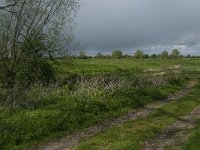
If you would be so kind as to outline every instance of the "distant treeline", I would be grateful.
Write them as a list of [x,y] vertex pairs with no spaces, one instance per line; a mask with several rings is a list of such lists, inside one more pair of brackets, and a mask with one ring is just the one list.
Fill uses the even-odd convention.
[[169,52],[165,50],[163,51],[159,54],[145,54],[142,50],[138,49],[137,49],[135,53],[132,54],[134,55],[129,55],[125,54],[125,56],[121,50],[114,50],[112,53],[112,55],[104,55],[101,53],[97,53],[97,55],[95,56],[88,56],[86,52],[87,51],[80,51],[79,55],[74,55],[69,57],[76,59],[88,59],[93,58],[106,59],[116,58],[114,59],[128,58],[145,59],[154,59],[158,58],[165,59],[184,58],[200,58],[200,56],[195,56],[189,55],[185,56],[181,54],[181,52],[177,49],[173,49],[170,54]]

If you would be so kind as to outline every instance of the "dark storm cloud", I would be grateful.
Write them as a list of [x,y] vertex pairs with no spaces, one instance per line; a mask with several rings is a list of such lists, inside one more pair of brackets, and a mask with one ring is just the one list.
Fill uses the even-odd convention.
[[85,50],[95,53],[96,51],[109,52],[115,49],[121,49],[128,53],[132,53],[137,48],[141,48],[150,53],[157,51],[157,52],[164,49],[170,49],[176,47],[183,51],[183,53],[197,53],[200,48],[200,0],[80,0],[80,10],[76,20],[77,24],[75,32],[77,39],[81,41],[81,43]]

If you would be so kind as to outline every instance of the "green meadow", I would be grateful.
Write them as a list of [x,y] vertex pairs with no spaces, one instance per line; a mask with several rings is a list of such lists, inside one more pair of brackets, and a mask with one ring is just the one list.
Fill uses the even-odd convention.
[[[199,78],[200,68],[200,59],[136,59],[132,58],[114,59],[93,59],[60,59],[53,63],[56,73],[57,82],[47,87],[38,85],[34,85],[30,88],[16,95],[14,103],[8,95],[9,91],[4,89],[0,90],[0,121],[0,149],[28,149],[37,147],[38,144],[80,131],[86,128],[103,122],[107,120],[121,116],[127,112],[141,108],[150,103],[155,101],[159,101],[165,98],[169,95],[181,89],[186,84],[188,80]],[[153,137],[168,125],[176,121],[176,119],[170,115],[163,112],[168,111],[178,117],[188,114],[197,105],[199,105],[199,88],[196,87],[191,93],[179,102],[171,102],[160,109],[150,114],[146,118],[127,123],[122,127],[115,127],[98,134],[87,141],[83,141],[76,149],[98,149],[102,148],[109,149],[138,149],[145,140]],[[173,72],[169,75],[162,72],[175,65],[181,65],[180,72],[177,74]],[[190,142],[199,135],[198,126],[186,145],[186,148],[195,143],[198,145],[199,141]],[[155,75],[154,72],[161,72],[161,75]],[[147,70],[154,70],[153,72],[144,72]],[[158,116],[160,116],[160,120],[156,121]]]

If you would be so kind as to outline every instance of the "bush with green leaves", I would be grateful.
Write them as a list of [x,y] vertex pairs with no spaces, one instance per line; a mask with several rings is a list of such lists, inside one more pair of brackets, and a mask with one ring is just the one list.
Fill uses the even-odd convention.
[[78,58],[83,59],[87,59],[87,53],[84,51],[80,51],[79,56]]
[[134,54],[134,57],[137,58],[142,58],[144,54],[143,51],[142,51],[139,49],[138,48]]
[[174,58],[180,58],[180,56],[181,52],[177,49],[173,49],[172,52],[171,57]]
[[169,58],[169,56],[168,51],[164,50],[161,54],[161,58],[164,59]]
[[[21,56],[17,63],[12,67],[9,68],[5,67],[0,69],[2,73],[1,76],[1,80],[3,84],[3,87],[10,88],[25,88],[30,85],[36,83],[46,84],[55,79],[54,74],[54,70],[52,66],[50,65],[48,57],[50,53],[48,49],[49,47],[45,44],[44,35],[40,35],[37,39],[32,40],[27,38],[26,42],[25,40],[21,49]],[[4,63],[12,63],[11,60],[4,60]]]
[[[48,83],[52,75],[52,69],[49,64],[47,58],[52,56],[56,57],[61,56],[64,50],[68,51],[70,46],[74,45],[72,29],[73,16],[77,13],[79,0],[60,0],[56,1],[48,0],[1,0],[0,4],[4,6],[0,8],[0,77],[0,86],[8,89],[17,88],[23,86],[27,84],[30,85],[38,81]],[[63,50],[58,52],[57,50]]]
[[15,79],[17,87],[24,87],[24,88],[30,85],[35,83],[39,83],[45,85],[46,85],[55,80],[54,71],[52,67],[48,62],[48,61],[42,59],[38,59],[37,57],[28,57],[24,59],[24,61],[17,66],[18,71],[17,71],[16,75],[16,79]]
[[118,59],[122,58],[122,51],[118,50],[114,50],[112,53],[112,57]]

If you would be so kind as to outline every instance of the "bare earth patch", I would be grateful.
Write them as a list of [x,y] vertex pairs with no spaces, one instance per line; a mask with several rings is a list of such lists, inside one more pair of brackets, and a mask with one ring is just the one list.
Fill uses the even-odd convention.
[[69,135],[60,139],[54,140],[49,142],[44,145],[41,146],[40,149],[45,150],[69,150],[69,149],[74,147],[83,139],[87,139],[104,130],[105,129],[110,128],[114,126],[120,125],[126,122],[131,121],[136,119],[145,117],[146,116],[151,112],[156,109],[159,108],[165,104],[170,101],[177,100],[187,95],[193,88],[196,84],[196,82],[194,81],[189,82],[184,88],[176,93],[169,96],[166,99],[156,102],[150,104],[141,109],[135,110],[126,114],[123,116],[116,119],[117,118],[114,119],[98,125],[85,129],[81,132],[75,133],[71,135]]
[[153,139],[146,142],[144,148],[142,149],[147,150],[162,150],[167,149],[167,145],[169,150],[176,150],[180,149],[181,145],[182,144],[186,142],[189,137],[190,133],[189,131],[193,128],[195,127],[195,122],[200,116],[200,107],[194,109],[189,115],[178,119],[178,121],[171,125],[166,128],[163,132]]

